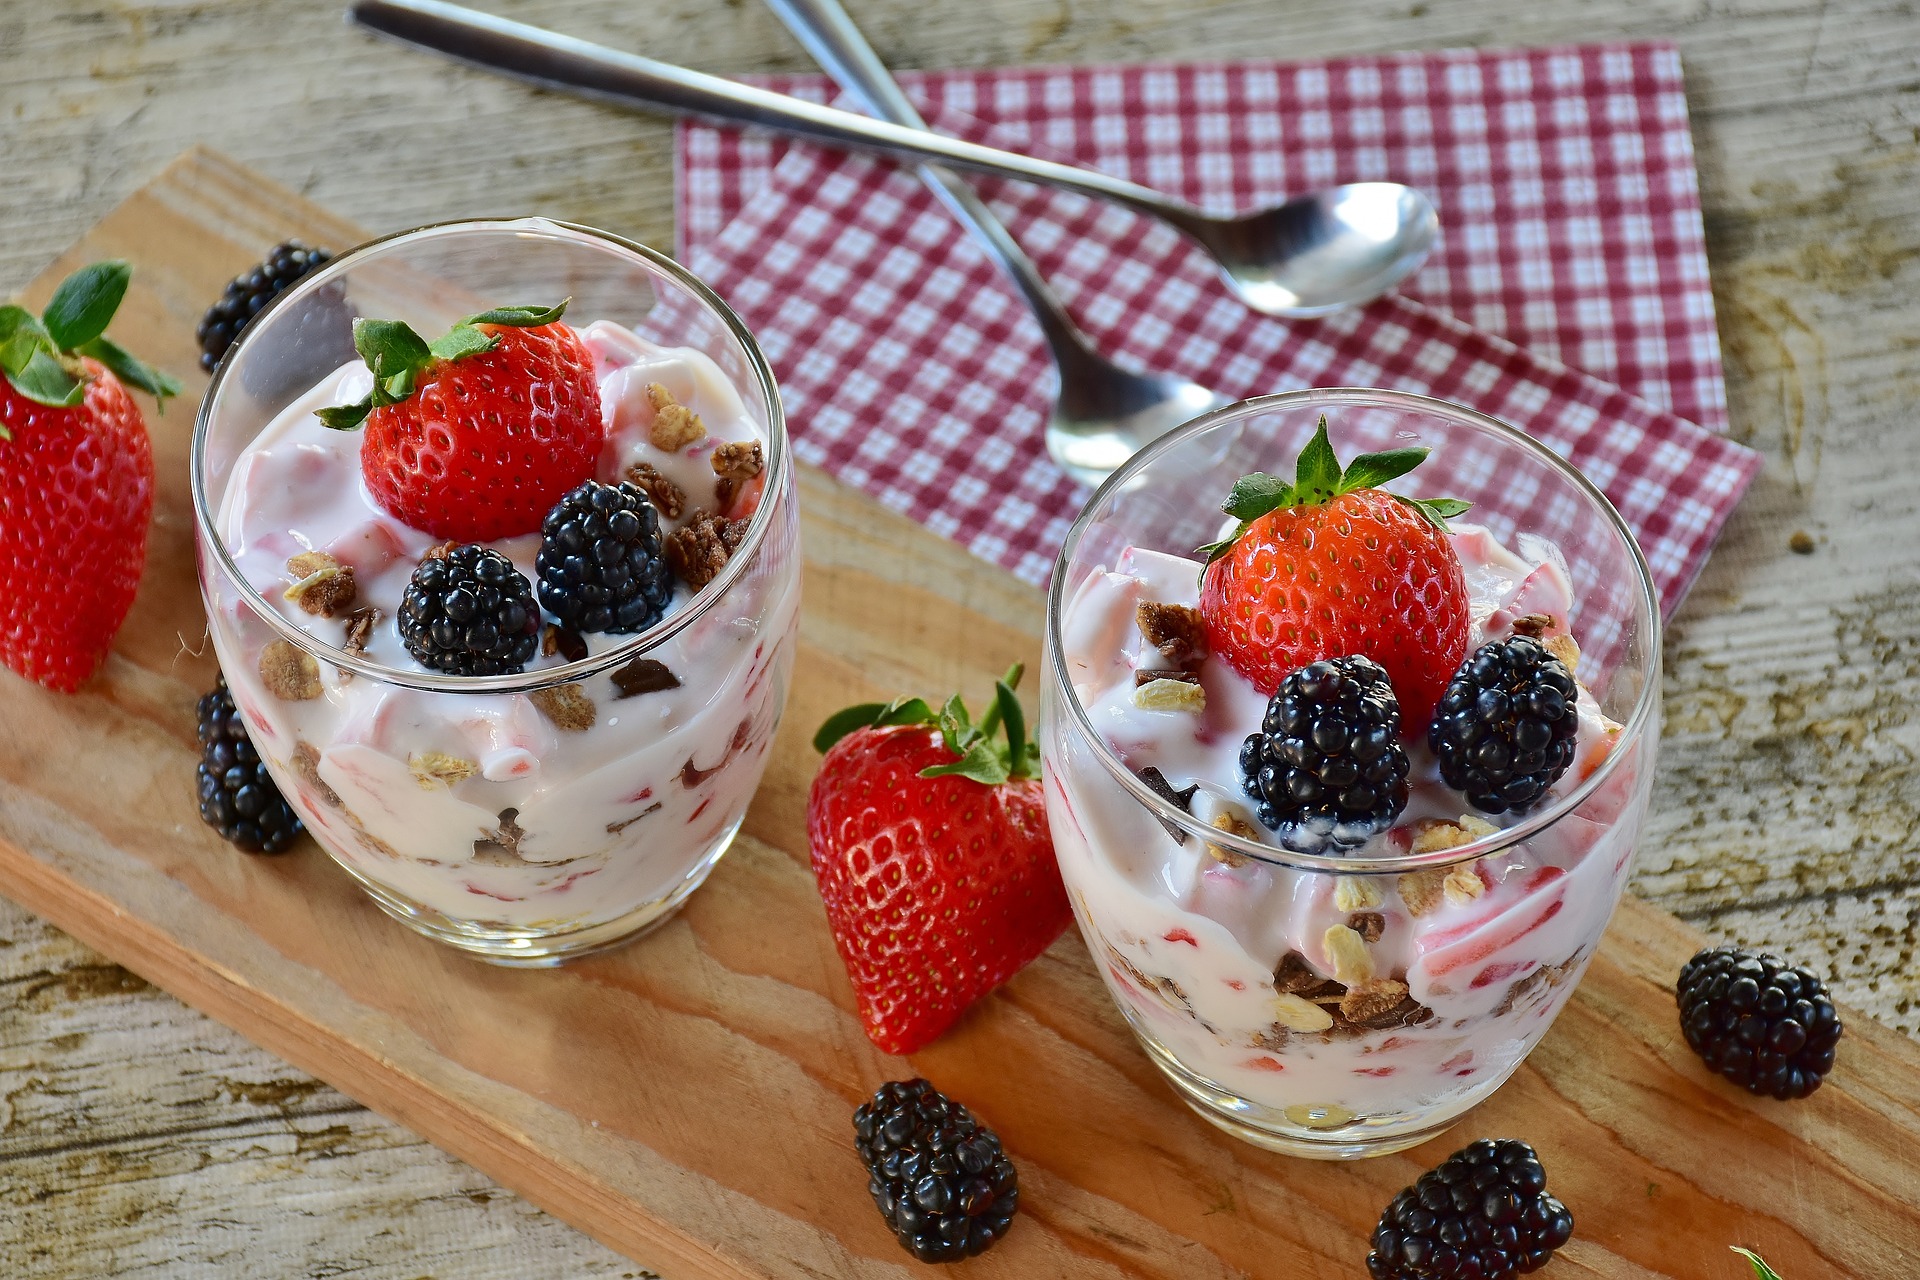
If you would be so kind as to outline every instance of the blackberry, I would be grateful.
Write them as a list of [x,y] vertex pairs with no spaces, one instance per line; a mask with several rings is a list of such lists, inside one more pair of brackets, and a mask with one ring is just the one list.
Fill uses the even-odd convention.
[[486,676],[519,673],[535,652],[538,630],[538,611],[530,584],[506,556],[479,544],[465,544],[423,560],[414,571],[397,613],[398,632],[410,654],[429,669],[457,675]]
[[1771,954],[1756,955],[1726,945],[1698,952],[1681,970],[1676,991],[1682,1029],[1689,1046],[1715,1071],[1754,1094],[1786,1100],[1806,1097],[1818,1088],[1833,1065],[1843,1026],[1820,978]]
[[1242,784],[1264,826],[1279,833],[1283,846],[1298,852],[1355,848],[1392,825],[1409,800],[1409,760],[1400,740],[1399,703],[1383,668],[1365,657],[1353,656],[1312,663],[1286,676],[1270,700],[1260,732],[1247,737],[1239,754]]
[[577,632],[632,633],[646,629],[663,615],[673,592],[673,579],[665,557],[657,512],[643,490],[628,482],[614,486],[588,480],[564,496],[547,514],[542,525],[542,544],[536,563],[540,604],[563,626]]
[[1546,1173],[1531,1145],[1516,1140],[1482,1140],[1468,1145],[1399,1193],[1384,1211],[1372,1237],[1367,1266],[1373,1280],[1499,1280],[1540,1269],[1571,1236],[1574,1220],[1568,1208],[1545,1191]]
[[1446,686],[1430,727],[1429,741],[1446,784],[1463,793],[1472,807],[1491,814],[1524,809],[1536,802],[1569,769],[1575,754],[1577,686],[1568,667],[1531,636],[1516,636],[1481,646],[1465,661]]
[[922,1078],[885,1084],[853,1114],[857,1146],[869,1173],[869,1193],[902,1245],[922,1262],[948,1262],[979,1254],[1007,1232],[1018,1205],[1017,1173],[993,1132],[980,1124],[964,1106],[950,1101]]
[[208,309],[195,332],[201,349],[200,364],[208,373],[214,369],[248,322],[273,298],[314,269],[331,260],[331,254],[325,249],[309,247],[298,241],[288,241],[275,247],[263,262],[230,281],[221,298]]
[[286,852],[304,828],[256,752],[223,677],[213,690],[199,698],[197,710],[202,759],[196,769],[201,818],[226,840],[248,853],[275,854]]

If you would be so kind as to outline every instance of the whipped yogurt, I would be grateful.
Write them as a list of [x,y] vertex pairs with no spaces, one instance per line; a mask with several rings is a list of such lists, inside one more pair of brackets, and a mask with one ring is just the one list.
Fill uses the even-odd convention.
[[[1262,1123],[1310,1130],[1435,1124],[1483,1098],[1517,1066],[1560,1009],[1587,963],[1618,898],[1647,794],[1648,760],[1623,760],[1594,796],[1524,842],[1448,867],[1399,875],[1347,876],[1251,859],[1160,823],[1114,779],[1063,707],[1045,716],[1046,793],[1055,848],[1081,927],[1118,1005],[1157,1057],[1202,1096],[1222,1093],[1269,1112]],[[1068,598],[1058,629],[1066,679],[1107,749],[1134,773],[1156,768],[1172,792],[1195,788],[1188,809],[1201,821],[1269,841],[1241,790],[1237,753],[1263,718],[1268,698],[1218,656],[1201,664],[1202,709],[1147,709],[1137,704],[1135,671],[1165,666],[1134,621],[1141,602],[1195,606],[1201,567],[1196,561],[1135,547],[1084,579]],[[1516,619],[1546,614],[1551,648],[1578,661],[1566,625],[1573,598],[1565,565],[1553,545],[1524,535],[1516,553],[1480,527],[1456,522],[1452,536],[1471,598],[1471,648],[1511,635]],[[1413,795],[1395,826],[1352,855],[1374,859],[1467,845],[1494,835],[1496,819],[1476,813],[1442,781],[1421,732],[1408,745]],[[1581,686],[1576,760],[1539,808],[1579,786],[1617,748],[1623,734]]]
[[[660,521],[669,533],[702,507],[744,520],[764,501],[778,504],[752,563],[686,627],[634,660],[555,692],[474,694],[413,689],[300,656],[241,600],[208,590],[217,652],[256,746],[314,836],[391,909],[439,916],[463,933],[564,934],[671,910],[696,885],[731,840],[766,765],[792,666],[798,603],[796,531],[790,498],[763,492],[767,474],[717,494],[713,450],[729,442],[767,441],[727,376],[701,351],[657,346],[608,321],[579,330],[594,359],[608,436],[595,479],[614,484],[645,462],[686,495],[681,518]],[[405,525],[379,507],[360,479],[363,432],[326,429],[313,410],[353,401],[368,391],[370,372],[357,363],[330,374],[282,411],[237,458],[218,513],[218,531],[241,574],[274,607],[323,646],[346,647],[350,618],[314,616],[284,597],[296,577],[287,562],[303,552],[325,552],[353,571],[357,605],[379,610],[363,653],[387,668],[419,673],[393,622],[414,567],[441,540]],[[659,386],[705,422],[706,438],[669,452],[650,441]],[[539,533],[490,543],[535,584]],[[528,677],[568,661],[563,645],[546,644],[527,667]],[[578,639],[596,656],[634,637],[588,634]],[[668,617],[687,607],[695,593],[678,581]],[[301,682],[274,669],[290,659]]]

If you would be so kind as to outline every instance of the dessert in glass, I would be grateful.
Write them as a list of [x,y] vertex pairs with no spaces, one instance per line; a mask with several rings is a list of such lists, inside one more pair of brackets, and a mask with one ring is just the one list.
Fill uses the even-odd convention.
[[1650,792],[1658,730],[1659,612],[1647,564],[1619,516],[1591,482],[1541,444],[1488,416],[1421,396],[1335,388],[1261,397],[1213,412],[1152,443],[1099,488],[1069,533],[1050,587],[1040,740],[1052,837],[1077,920],[1112,996],[1144,1047],[1184,1100],[1218,1127],[1269,1149],[1329,1159],[1384,1154],[1429,1139],[1499,1087],[1545,1033],[1585,970],[1622,891]]
[[800,578],[794,485],[777,388],[755,341],[724,303],[665,255],[606,233],[536,218],[439,224],[368,243],[306,277],[253,319],[215,373],[196,424],[192,461],[200,582],[215,650],[254,745],[315,839],[387,912],[416,930],[498,964],[543,966],[626,942],[662,920],[701,884],[732,841],[765,768],[787,691],[796,638]]

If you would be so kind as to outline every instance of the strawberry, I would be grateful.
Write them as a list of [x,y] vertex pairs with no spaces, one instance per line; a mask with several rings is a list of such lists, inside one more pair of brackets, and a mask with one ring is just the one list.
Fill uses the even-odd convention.
[[482,542],[535,532],[558,499],[594,474],[606,433],[592,357],[574,330],[558,322],[568,303],[552,307],[504,307],[469,317],[430,345],[402,321],[355,319],[354,344],[375,375],[373,389],[359,403],[319,410],[321,421],[337,429],[367,428],[361,454],[363,480],[381,507],[407,524],[432,535],[464,542]]
[[[1010,978],[1054,942],[1071,916],[1053,853],[1036,769],[1038,752],[1026,736],[1024,715],[1013,691],[1021,670],[1017,667],[996,687],[996,705],[975,725],[957,696],[938,713],[918,698],[850,707],[826,721],[813,742],[826,755],[809,793],[807,823],[812,862],[835,941],[851,978],[866,1034],[885,1053],[911,1054],[947,1031],[971,1004]],[[1007,741],[995,742],[1003,723]]]
[[130,282],[130,264],[116,260],[86,266],[63,281],[40,318],[13,304],[0,311],[0,545],[0,657],[12,670],[58,691],[73,692],[99,668],[130,608],[144,567],[155,480],[151,446],[140,410],[128,390],[129,383],[161,401],[181,390],[177,381],[143,363],[103,335]]
[[1333,453],[1324,417],[1297,461],[1293,483],[1259,472],[1238,480],[1221,509],[1241,522],[1232,537],[1201,549],[1208,557],[1198,602],[1211,648],[1270,697],[1289,673],[1316,661],[1361,654],[1385,667],[1401,707],[1406,734],[1423,734],[1447,682],[1465,656],[1470,622],[1464,573],[1446,532],[1445,518],[1465,512],[1467,504],[1450,499],[1425,500],[1402,497],[1377,487],[1416,468],[1430,452],[1423,447],[1360,455],[1343,469]]

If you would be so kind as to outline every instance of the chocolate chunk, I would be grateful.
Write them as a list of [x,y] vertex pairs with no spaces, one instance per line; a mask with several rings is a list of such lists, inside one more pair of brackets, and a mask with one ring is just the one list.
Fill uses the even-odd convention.
[[[1175,790],[1157,767],[1149,766],[1139,771],[1140,779],[1160,797],[1185,812],[1190,812],[1193,798],[1197,791],[1197,783],[1182,790]],[[1174,823],[1162,818],[1158,820],[1171,838],[1178,844],[1184,846],[1187,840],[1187,833]]]
[[517,825],[517,808],[507,808],[500,811],[498,817],[499,827],[474,843],[474,861],[493,866],[514,866],[525,865],[519,854],[519,845],[526,832]]
[[1275,971],[1273,983],[1276,991],[1283,994],[1303,994],[1322,985],[1325,980],[1313,970],[1302,954],[1296,951],[1289,951],[1282,958]]
[[1145,686],[1158,680],[1168,680],[1197,685],[1201,680],[1197,672],[1175,669],[1154,669],[1140,668],[1135,671],[1136,688]]
[[616,696],[621,699],[680,687],[681,682],[665,664],[650,658],[636,658],[611,674],[611,678],[618,691]]
[[583,638],[571,630],[549,623],[544,627],[541,650],[544,656],[560,655],[568,662],[580,661],[588,656],[589,650]]
[[1361,912],[1349,917],[1348,926],[1361,936],[1362,940],[1369,944],[1378,942],[1384,933],[1385,916],[1378,912]]
[[1515,635],[1534,637],[1542,636],[1555,625],[1551,615],[1540,613],[1534,613],[1516,617],[1511,624],[1511,629]]

